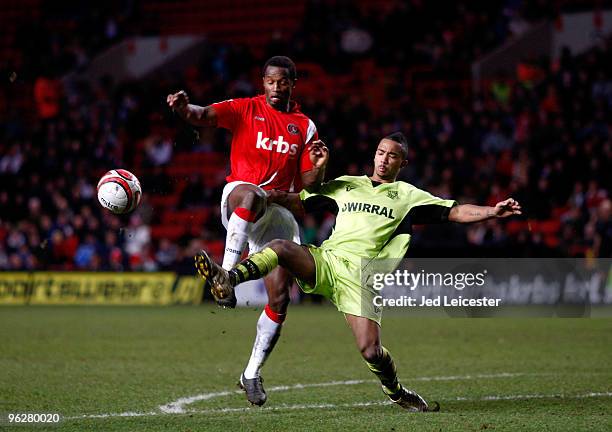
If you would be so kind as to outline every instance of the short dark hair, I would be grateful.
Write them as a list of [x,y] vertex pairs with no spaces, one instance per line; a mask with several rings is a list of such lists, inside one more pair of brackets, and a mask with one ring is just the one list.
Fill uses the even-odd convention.
[[393,141],[397,143],[401,146],[401,150],[403,159],[406,159],[408,155],[408,141],[406,137],[402,132],[398,131],[384,137],[384,139],[385,139]]
[[264,77],[268,67],[271,66],[287,68],[289,72],[289,78],[293,81],[297,80],[297,75],[295,63],[288,57],[284,56],[274,56],[269,59],[265,62],[262,72]]

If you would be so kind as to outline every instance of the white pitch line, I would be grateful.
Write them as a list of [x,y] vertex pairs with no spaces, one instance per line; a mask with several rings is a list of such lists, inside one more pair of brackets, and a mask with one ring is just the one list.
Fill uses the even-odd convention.
[[95,414],[66,417],[62,417],[63,420],[86,419],[91,419],[123,417],[135,417],[154,416],[163,414],[157,411],[152,411],[148,412],[129,412],[117,413]]
[[[69,419],[88,418],[130,417],[166,414],[179,414],[187,412],[183,406],[200,401],[209,400],[214,398],[228,396],[234,394],[242,394],[243,390],[237,390],[233,391],[226,391],[206,393],[188,397],[184,397],[158,407],[160,412],[150,412],[142,413],[132,412],[116,413],[96,414],[72,417],[66,417]],[[504,378],[514,377],[526,375],[525,373],[513,373],[503,372],[495,374],[481,374],[457,376],[442,376],[418,377],[408,378],[407,381],[441,381],[464,380],[481,379]],[[317,383],[287,385],[283,386],[277,386],[267,389],[268,392],[285,391],[319,387],[325,387],[343,385],[356,385],[364,383],[379,382],[373,379],[371,380],[356,380],[336,381]],[[242,408],[237,408],[233,410],[239,410]]]
[[577,399],[597,397],[612,397],[612,392],[592,392],[580,395],[568,395],[560,393],[558,394],[537,394],[515,395],[492,395],[474,399],[462,397],[458,397],[453,400],[457,401],[489,401],[518,400],[541,399],[555,398],[566,399]]
[[[159,411],[146,412],[142,413],[134,412],[99,414],[68,417],[63,417],[64,420],[109,418],[118,417],[129,417],[158,416],[176,414],[218,414],[242,412],[258,413],[272,411],[285,411],[319,409],[336,409],[375,406],[392,405],[391,401],[370,401],[364,402],[341,404],[323,403],[311,404],[281,405],[257,408],[251,407],[208,409],[200,410],[189,410],[182,413],[166,413]],[[612,397],[612,392],[591,392],[589,393],[576,395],[556,394],[501,395],[491,395],[478,398],[471,398],[459,397],[448,399],[440,399],[441,402],[463,401],[478,402],[505,400],[555,399],[578,399],[600,397]]]
[[[243,393],[240,389],[236,391],[228,391],[205,393],[188,397],[180,398],[167,404],[159,406],[159,410],[164,413],[173,414],[178,414],[186,412],[185,406],[200,401],[209,400],[214,398]],[[443,381],[464,380],[483,379],[506,378],[527,375],[524,373],[510,373],[505,372],[494,374],[481,374],[457,376],[443,376],[423,377],[409,378],[404,381]],[[272,387],[266,390],[269,392],[295,390],[318,387],[357,385],[362,383],[379,382],[376,380],[348,380],[346,381],[335,381],[319,383],[299,384]]]
[[[237,390],[233,391],[228,391],[205,393],[188,397],[184,397],[164,405],[159,406],[159,410],[164,413],[180,414],[186,412],[184,406],[189,405],[195,402],[226,396],[233,394],[242,394],[243,390]],[[344,385],[354,385],[375,381],[373,380],[349,380],[347,381],[335,381],[319,383],[300,384],[271,387],[265,391],[270,392],[297,390],[308,388]]]

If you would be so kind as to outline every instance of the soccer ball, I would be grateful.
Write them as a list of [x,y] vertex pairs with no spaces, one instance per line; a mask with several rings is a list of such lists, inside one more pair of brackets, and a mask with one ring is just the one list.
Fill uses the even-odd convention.
[[97,187],[97,194],[98,200],[103,207],[116,214],[122,214],[131,212],[139,205],[142,193],[141,185],[135,175],[128,171],[123,169],[109,170],[99,181]]

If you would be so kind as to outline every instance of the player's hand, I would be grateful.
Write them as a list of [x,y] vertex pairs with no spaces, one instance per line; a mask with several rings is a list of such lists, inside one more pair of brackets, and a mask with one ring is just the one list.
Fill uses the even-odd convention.
[[497,203],[494,208],[494,212],[496,217],[500,218],[507,217],[513,215],[518,215],[522,214],[520,205],[517,201],[512,198],[509,198],[505,200]]
[[267,203],[268,205],[272,204],[277,203],[280,199],[286,193],[276,190],[268,190],[267,192],[266,190],[267,196]]
[[329,159],[329,151],[324,142],[320,140],[317,140],[312,142],[309,148],[309,153],[310,159],[314,167],[318,169],[325,167]]
[[185,91],[182,90],[178,92],[167,96],[167,102],[170,108],[175,111],[180,113],[184,113],[187,109],[189,102],[189,97]]
[[299,194],[293,193],[288,193],[283,191],[275,190],[267,190],[267,205],[276,204],[286,208],[297,218],[299,219],[303,218],[304,214],[304,210]]

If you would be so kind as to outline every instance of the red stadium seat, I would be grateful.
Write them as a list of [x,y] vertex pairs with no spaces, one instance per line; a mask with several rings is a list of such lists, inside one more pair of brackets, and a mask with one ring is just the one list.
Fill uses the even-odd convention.
[[179,199],[179,195],[171,195],[165,196],[153,195],[148,197],[149,201],[154,208],[159,209],[163,209],[172,208],[177,205]]
[[166,238],[172,241],[176,241],[183,235],[189,234],[184,226],[176,225],[156,225],[151,227],[151,234],[152,238],[159,240],[159,239]]
[[551,219],[553,220],[541,221],[537,222],[537,231],[538,231],[545,235],[556,235],[560,231],[561,225],[560,220]]
[[517,234],[522,231],[528,230],[528,222],[523,220],[512,220],[507,223],[506,228],[507,234],[511,236]]
[[209,219],[211,212],[209,209],[192,209],[194,210],[174,211],[167,211],[162,214],[161,222],[166,225],[178,225],[187,228],[192,226],[201,227]]
[[544,238],[544,242],[547,246],[551,248],[555,248],[559,246],[560,242],[560,239],[555,235],[546,235]]
[[204,33],[212,40],[222,39],[225,43],[242,44],[249,46],[255,54],[261,55],[275,30],[288,34],[292,34],[298,29],[303,13],[305,1],[301,0],[287,2],[280,0],[210,0],[206,2],[193,1],[189,0],[170,2],[157,0],[143,3],[145,20],[150,22],[150,26],[157,28],[161,35],[180,34],[200,34]]
[[204,247],[212,256],[215,261],[220,262],[224,259],[223,258],[225,244],[223,240],[218,240],[214,241],[204,242]]

